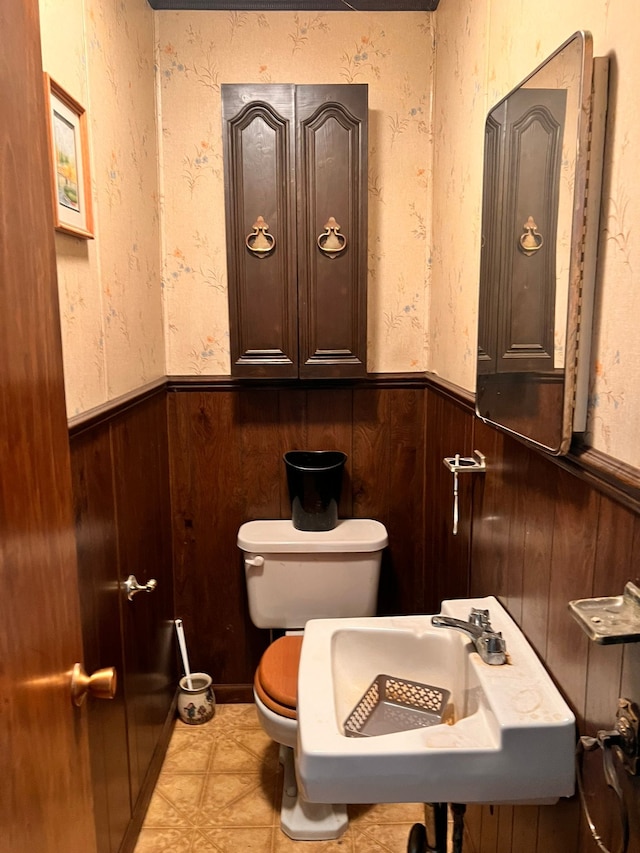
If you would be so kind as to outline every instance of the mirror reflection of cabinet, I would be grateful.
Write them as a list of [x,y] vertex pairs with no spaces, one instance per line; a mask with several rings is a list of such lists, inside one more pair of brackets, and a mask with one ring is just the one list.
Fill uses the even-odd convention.
[[485,131],[485,177],[483,201],[483,221],[488,226],[484,239],[490,241],[492,251],[484,253],[482,275],[494,285],[481,303],[479,312],[478,371],[482,373],[523,372],[533,370],[553,372],[554,366],[555,286],[556,276],[556,236],[566,98],[566,90],[524,89],[515,92],[490,114]]
[[232,374],[241,377],[357,377],[366,375],[367,180],[367,85],[246,85],[226,84],[222,85],[227,254]]
[[[590,318],[596,255],[607,71],[605,60],[593,61],[591,35],[581,32],[576,34],[491,110],[487,118],[485,132],[476,408],[481,419],[521,436],[553,454],[567,453],[573,431],[584,429],[589,360]],[[578,387],[581,409],[579,417],[573,417]],[[578,352],[580,322],[583,331]],[[579,378],[576,365],[585,371]]]

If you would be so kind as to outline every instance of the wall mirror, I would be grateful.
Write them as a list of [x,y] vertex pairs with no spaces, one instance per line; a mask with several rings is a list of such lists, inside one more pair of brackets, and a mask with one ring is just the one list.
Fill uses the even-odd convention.
[[[489,112],[485,126],[476,412],[484,421],[503,428],[556,455],[567,453],[573,432],[585,430],[591,312],[597,238],[606,91],[606,60],[593,61],[591,34],[578,31]],[[579,325],[584,332],[578,353]]]

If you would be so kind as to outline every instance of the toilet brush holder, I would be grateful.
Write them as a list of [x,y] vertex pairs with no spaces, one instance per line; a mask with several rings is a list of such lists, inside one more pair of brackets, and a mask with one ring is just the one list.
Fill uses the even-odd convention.
[[180,719],[185,723],[191,725],[200,725],[206,723],[215,715],[215,699],[211,678],[208,674],[195,672],[180,679],[177,707]]

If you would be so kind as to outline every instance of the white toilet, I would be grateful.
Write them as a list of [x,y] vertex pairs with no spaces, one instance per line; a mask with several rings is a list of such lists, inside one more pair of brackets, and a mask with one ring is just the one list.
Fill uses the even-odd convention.
[[258,520],[245,523],[239,529],[237,543],[243,552],[250,614],[253,623],[259,628],[284,629],[287,633],[271,644],[262,657],[254,678],[254,697],[260,722],[267,734],[280,744],[280,760],[284,768],[284,782],[281,815],[281,829],[294,840],[322,840],[338,838],[348,826],[346,806],[308,803],[298,792],[295,777],[294,758],[297,736],[296,704],[297,700],[297,673],[304,626],[309,619],[320,618],[375,616],[382,551],[388,543],[387,531],[382,523],[369,519],[344,519],[329,531],[304,531],[295,528],[291,520]]

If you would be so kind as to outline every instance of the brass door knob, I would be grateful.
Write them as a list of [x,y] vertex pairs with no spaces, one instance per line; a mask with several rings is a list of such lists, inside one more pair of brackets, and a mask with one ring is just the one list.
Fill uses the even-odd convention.
[[100,669],[88,676],[81,663],[76,663],[73,668],[71,679],[71,693],[73,702],[78,708],[82,705],[88,693],[98,699],[113,699],[116,693],[117,683],[117,675],[115,667],[108,667]]

